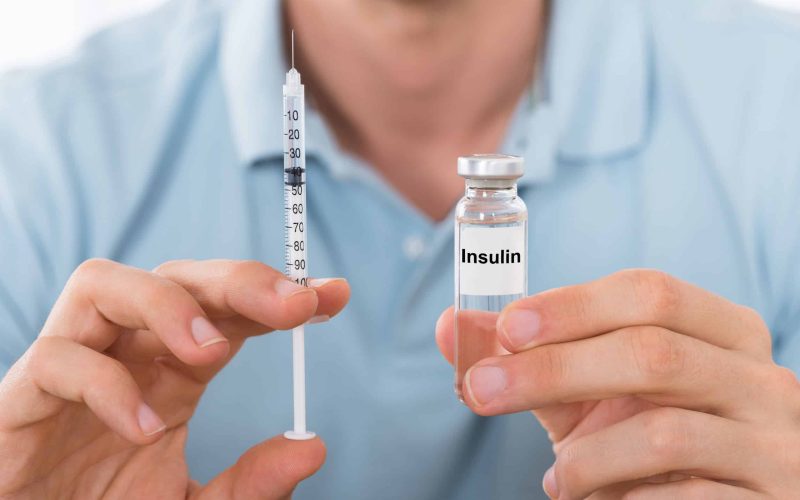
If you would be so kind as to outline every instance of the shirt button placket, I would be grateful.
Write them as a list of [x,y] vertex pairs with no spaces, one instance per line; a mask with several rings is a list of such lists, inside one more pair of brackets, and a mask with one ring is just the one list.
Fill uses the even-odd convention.
[[422,256],[426,249],[425,241],[419,236],[413,235],[405,238],[403,242],[403,251],[406,257],[411,260],[417,260]]

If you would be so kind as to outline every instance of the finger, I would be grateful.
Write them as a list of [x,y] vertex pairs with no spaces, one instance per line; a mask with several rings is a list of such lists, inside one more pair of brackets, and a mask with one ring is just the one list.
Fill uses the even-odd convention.
[[437,322],[436,329],[437,342],[443,354],[451,363],[455,362],[459,370],[468,368],[478,361],[487,357],[507,353],[497,342],[495,329],[498,312],[477,310],[460,310],[456,313],[451,306],[442,314]]
[[314,316],[311,320],[318,322],[332,318],[342,311],[348,302],[350,297],[350,290],[348,282],[342,278],[313,278],[308,280],[308,286],[316,291],[318,299],[318,305]]
[[315,473],[324,463],[326,453],[324,443],[318,438],[305,441],[294,441],[278,436],[256,446],[247,451],[234,466],[228,469],[214,479],[192,498],[200,499],[238,498],[273,500],[289,498],[298,483]]
[[[119,359],[135,361],[147,361],[168,354],[169,350],[163,344],[158,337],[148,330],[138,330],[124,333],[108,351]],[[345,306],[349,298],[350,291],[348,283],[342,279],[311,279],[308,286],[317,293],[318,303],[314,316],[310,319],[317,318],[324,321],[339,313]],[[273,328],[235,312],[227,311],[225,317],[212,317],[211,320],[217,329],[223,332],[235,342],[241,339],[270,332]],[[207,302],[207,298],[202,298],[203,302],[213,308],[217,307]],[[230,356],[238,345],[232,345]],[[218,306],[215,313],[220,314]]]
[[766,497],[754,491],[736,486],[700,478],[692,478],[687,480],[658,484],[646,484],[640,485],[627,492],[623,498],[627,500],[672,500],[676,499],[697,500],[758,500]]
[[67,401],[85,404],[99,419],[115,432],[133,443],[148,444],[158,439],[163,433],[166,425],[143,400],[140,389],[127,369],[117,361],[69,339],[58,337],[43,337],[36,340],[25,354],[11,369],[0,385],[0,393],[3,401],[14,401],[14,405],[8,405],[0,411],[0,428],[11,430],[36,422],[55,414],[62,409]]
[[301,286],[288,279],[281,273],[257,261],[212,260],[208,261],[176,261],[160,266],[155,272],[179,284],[191,293],[212,318],[219,319],[241,316],[270,329],[287,330],[304,323],[314,316],[323,315],[332,317],[339,313],[348,301],[350,292],[348,283],[343,279],[309,280],[310,287]]
[[[761,412],[770,407],[759,404],[755,409],[752,401],[766,402],[770,398],[760,388],[759,380],[766,380],[767,374],[759,363],[746,357],[658,327],[630,327],[601,336],[575,342],[542,346],[521,353],[485,359],[474,366],[466,374],[466,402],[480,415],[490,415],[542,408],[561,403],[604,400],[633,395],[658,404],[715,412],[736,418],[751,418],[747,411]],[[742,409],[742,400],[752,402]]]
[[533,411],[534,415],[548,431],[548,436],[553,443],[553,448],[556,453],[564,446],[573,440],[592,433],[626,419],[641,412],[660,407],[660,406],[638,397],[622,397],[613,399],[600,401],[589,401],[555,405]]
[[594,433],[572,441],[558,452],[554,468],[555,489],[551,480],[548,491],[557,490],[560,495],[569,498],[583,498],[596,491],[616,484],[673,472],[702,477],[719,478],[745,485],[751,483],[758,474],[763,474],[763,456],[759,456],[758,442],[746,425],[709,414],[674,408],[661,408],[644,412]]
[[662,474],[664,475],[655,476],[633,481],[618,483],[595,492],[586,498],[589,500],[618,500],[627,498],[625,495],[630,491],[642,484],[659,484],[669,482],[684,480],[690,478],[686,474],[675,473]]
[[105,351],[125,329],[151,330],[181,361],[191,365],[203,365],[215,362],[225,355],[229,348],[227,340],[208,320],[204,311],[189,293],[174,282],[148,272],[105,260],[93,259],[82,264],[72,276],[43,327],[41,336],[59,336],[69,338],[96,351]]
[[507,307],[498,319],[498,331],[500,340],[509,351],[518,352],[539,345],[569,341],[590,337],[629,326],[654,325],[689,335],[723,348],[746,351],[765,359],[770,356],[770,337],[768,329],[758,314],[752,310],[735,304],[700,288],[660,272],[648,270],[627,270],[587,284],[555,289],[516,301]]
[[435,337],[438,348],[447,361],[452,364],[454,363],[454,307],[450,306],[440,316],[437,321],[435,328]]

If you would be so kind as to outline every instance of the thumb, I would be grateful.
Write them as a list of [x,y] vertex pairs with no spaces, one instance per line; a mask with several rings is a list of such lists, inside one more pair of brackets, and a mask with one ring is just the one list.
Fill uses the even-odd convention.
[[280,435],[251,448],[240,457],[236,464],[223,472],[191,497],[196,500],[213,499],[232,499],[236,498],[273,500],[288,499],[299,482],[307,478],[319,470],[324,462],[326,454],[325,444],[318,438],[305,441],[292,441]]
[[454,307],[450,306],[442,313],[436,323],[435,330],[435,339],[440,351],[449,363],[454,363]]

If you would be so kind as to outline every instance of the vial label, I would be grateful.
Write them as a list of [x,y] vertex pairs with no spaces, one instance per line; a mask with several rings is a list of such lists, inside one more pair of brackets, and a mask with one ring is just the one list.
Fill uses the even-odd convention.
[[525,293],[526,260],[525,243],[526,232],[523,225],[504,227],[480,227],[465,225],[461,227],[460,243],[457,257],[459,264],[459,292],[463,295],[472,295],[487,296],[521,294]]

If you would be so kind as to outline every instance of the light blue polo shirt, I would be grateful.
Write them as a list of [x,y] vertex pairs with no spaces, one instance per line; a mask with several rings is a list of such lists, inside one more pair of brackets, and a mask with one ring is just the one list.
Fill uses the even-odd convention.
[[[623,0],[555,0],[544,65],[534,91],[522,99],[501,151],[525,156],[528,168],[519,190],[530,210],[530,292],[594,279],[628,266],[657,267],[761,311],[773,332],[778,361],[800,369],[800,29],[790,21],[740,0],[650,2]],[[170,259],[257,259],[282,270],[281,87],[287,65],[282,56],[278,2],[263,0],[228,2],[173,0],[149,15],[120,24],[91,37],[71,60],[5,76],[0,83],[0,374],[17,359],[36,336],[67,277],[82,260],[98,255],[148,269]],[[310,109],[307,122],[310,272],[316,276],[346,276],[353,287],[351,304],[329,324],[310,327],[307,335],[309,426],[325,439],[330,450],[325,468],[298,488],[297,498],[372,499],[506,499],[542,497],[539,480],[553,458],[547,438],[529,413],[485,419],[471,414],[452,394],[452,369],[437,352],[432,331],[438,314],[452,302],[452,221],[431,221],[403,199],[368,165],[339,149],[319,115]],[[191,423],[187,454],[193,477],[206,482],[256,442],[286,430],[291,424],[290,335],[278,333],[251,340],[209,387]]]

